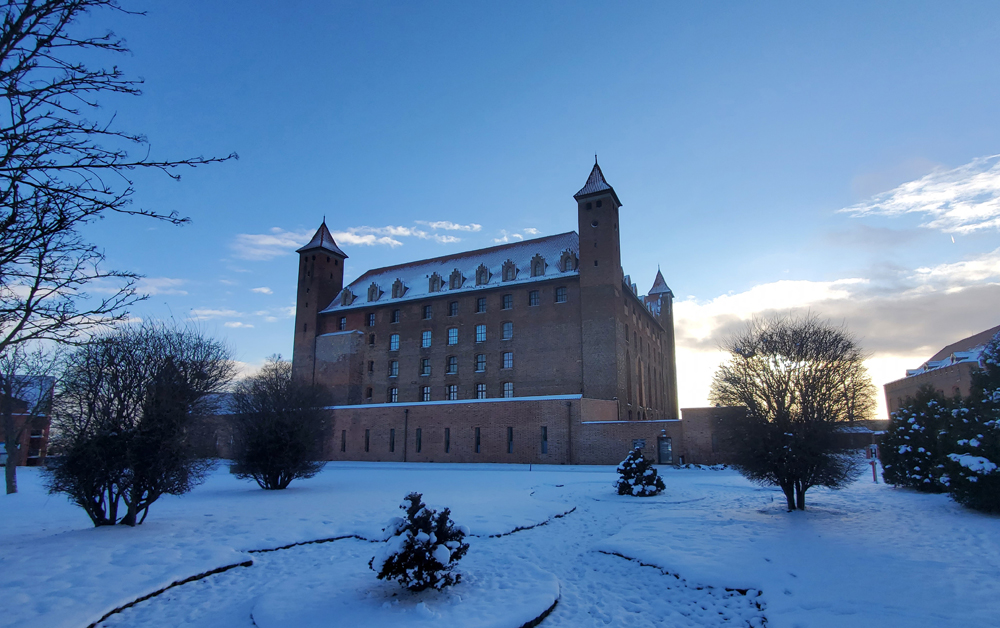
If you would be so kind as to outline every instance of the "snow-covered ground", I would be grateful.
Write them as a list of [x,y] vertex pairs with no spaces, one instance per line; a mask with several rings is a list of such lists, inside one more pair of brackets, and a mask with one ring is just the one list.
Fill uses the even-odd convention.
[[[755,487],[731,471],[661,468],[668,490],[654,498],[616,496],[614,468],[477,465],[330,463],[318,477],[293,483],[287,491],[265,492],[220,470],[190,494],[158,500],[143,526],[93,529],[83,512],[62,497],[45,495],[38,469],[19,469],[21,494],[0,497],[0,589],[4,597],[0,626],[84,628],[112,610],[190,576],[226,566],[251,562],[171,589],[108,617],[101,626],[252,628],[254,617],[267,624],[285,612],[319,609],[329,626],[369,624],[519,627],[557,596],[560,601],[540,626],[713,626],[758,625],[765,619],[769,627],[873,625],[919,627],[1000,625],[1000,518],[966,511],[944,496],[922,495],[871,483],[870,475],[844,491],[810,490],[808,512],[785,513],[780,492]],[[408,595],[377,579],[367,566],[380,530],[409,491],[422,492],[429,507],[451,507],[454,521],[471,527],[470,551],[458,568],[468,577],[451,590]],[[350,538],[262,553],[253,551],[336,537]]]

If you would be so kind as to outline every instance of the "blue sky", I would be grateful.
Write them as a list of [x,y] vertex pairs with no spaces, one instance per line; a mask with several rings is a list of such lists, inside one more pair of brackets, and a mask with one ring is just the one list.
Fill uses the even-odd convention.
[[111,61],[145,82],[143,97],[106,99],[102,115],[116,114],[118,127],[147,134],[154,158],[239,153],[239,161],[184,172],[180,183],[149,173],[137,175],[136,204],[192,217],[192,224],[179,227],[113,216],[94,225],[89,236],[106,249],[110,266],[142,272],[150,299],[135,309],[135,316],[192,319],[211,333],[228,338],[249,370],[273,352],[290,356],[297,247],[307,240],[324,216],[348,256],[347,281],[372,268],[576,228],[574,193],[587,178],[595,154],[620,197],[623,267],[645,292],[659,265],[676,296],[681,406],[703,405],[721,337],[752,313],[807,311],[848,325],[873,355],[870,366],[876,385],[897,378],[945,344],[1000,323],[1000,147],[1000,29],[1000,3],[978,3],[663,3],[346,3],[171,0],[128,4],[148,12],[145,17],[98,14],[86,27],[112,28],[127,39],[134,54]]

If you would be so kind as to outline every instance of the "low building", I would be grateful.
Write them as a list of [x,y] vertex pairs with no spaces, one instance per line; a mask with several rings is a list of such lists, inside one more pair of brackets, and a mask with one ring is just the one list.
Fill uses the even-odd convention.
[[[43,466],[47,455],[50,426],[50,411],[55,378],[44,376],[31,377],[14,375],[10,386],[7,393],[0,389],[0,414],[5,413],[9,407],[13,429],[17,442],[17,458],[12,462],[17,466]],[[0,417],[0,444],[6,440],[5,417]],[[8,464],[6,448],[0,445],[0,464]],[[9,400],[4,394],[10,394]]]
[[931,358],[915,369],[908,369],[904,378],[887,383],[884,387],[887,408],[890,415],[906,404],[907,400],[913,398],[919,389],[928,385],[946,397],[970,395],[973,373],[983,367],[980,360],[981,351],[985,346],[1000,330],[1000,325],[968,337],[945,347],[936,353]]

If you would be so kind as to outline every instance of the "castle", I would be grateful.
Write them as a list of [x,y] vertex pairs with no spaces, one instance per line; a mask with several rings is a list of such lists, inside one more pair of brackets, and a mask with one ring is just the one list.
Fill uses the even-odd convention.
[[338,247],[324,221],[310,242],[300,249],[293,357],[294,377],[321,387],[327,396],[331,421],[324,454],[331,460],[387,460],[471,462],[616,463],[636,444],[664,465],[700,450],[708,459],[712,409],[701,409],[701,443],[685,435],[678,408],[672,303],[673,295],[659,270],[648,294],[642,297],[621,268],[619,228],[620,199],[596,162],[584,186],[576,194],[578,231],[371,270],[344,286],[344,262],[348,255]]

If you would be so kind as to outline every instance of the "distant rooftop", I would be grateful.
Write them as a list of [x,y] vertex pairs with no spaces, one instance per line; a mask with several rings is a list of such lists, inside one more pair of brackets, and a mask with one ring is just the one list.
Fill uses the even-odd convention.
[[613,195],[618,205],[622,205],[613,187],[609,185],[605,179],[602,171],[596,160],[595,155],[595,163],[589,176],[585,184],[573,197],[578,200],[585,197],[603,192],[608,191]]
[[907,377],[918,375],[926,372],[960,363],[978,363],[984,346],[1000,331],[1000,325],[963,339],[947,346],[936,353],[926,362],[916,369],[909,369],[905,372]]
[[320,249],[332,252],[346,259],[348,257],[337,245],[333,237],[326,224],[325,219],[309,243],[297,250],[296,252],[300,253],[315,249]]

